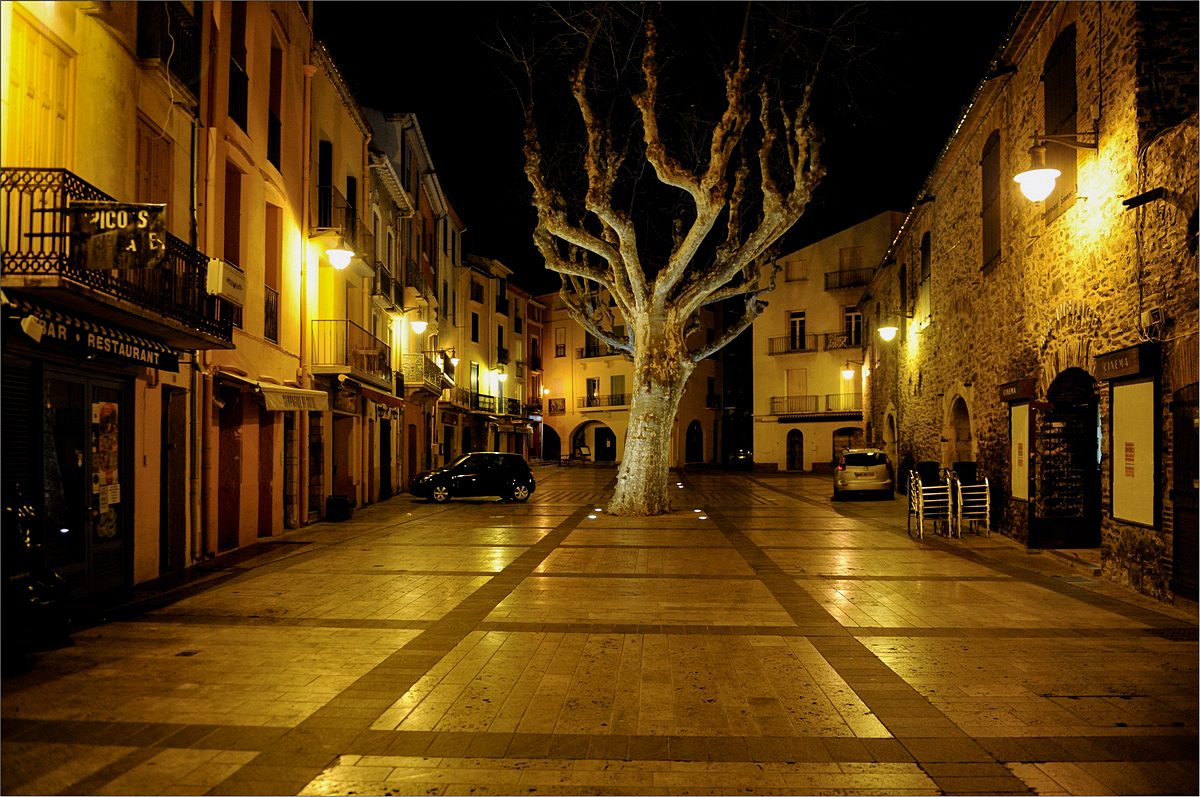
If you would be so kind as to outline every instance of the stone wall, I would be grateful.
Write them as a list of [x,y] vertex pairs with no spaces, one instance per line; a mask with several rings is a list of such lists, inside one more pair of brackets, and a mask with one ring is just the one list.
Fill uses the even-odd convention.
[[[950,466],[954,452],[950,413],[958,396],[966,402],[979,472],[992,482],[998,524],[1004,535],[1026,540],[1028,504],[1008,497],[1011,476],[1009,406],[998,398],[998,385],[1020,379],[1035,379],[1040,400],[1056,377],[1070,367],[1094,374],[1094,357],[1153,339],[1166,340],[1196,335],[1198,302],[1195,247],[1197,148],[1194,89],[1190,114],[1180,118],[1186,94],[1144,89],[1146,75],[1174,74],[1186,62],[1195,73],[1195,25],[1180,33],[1163,21],[1185,12],[1149,12],[1139,4],[1063,3],[1033,8],[1003,59],[1018,66],[1015,73],[987,81],[931,177],[925,195],[934,199],[914,206],[905,228],[873,282],[863,305],[865,319],[894,308],[918,316],[922,236],[931,234],[931,322],[908,318],[902,334],[889,344],[872,335],[867,354],[873,368],[865,392],[865,419],[881,441],[888,406],[894,406],[898,425],[897,455],[900,462],[935,460]],[[1078,186],[1074,203],[1052,220],[1021,194],[1011,176],[1027,168],[1032,135],[1044,131],[1042,74],[1046,55],[1056,37],[1070,24],[1076,25],[1077,120],[1080,131],[1098,130],[1098,147],[1076,150]],[[1172,557],[1167,457],[1161,464],[1160,489],[1164,497],[1161,529],[1139,527],[1111,519],[1108,384],[1096,383],[1102,421],[1102,557],[1105,575],[1155,597],[1167,599]],[[982,270],[981,159],[984,142],[995,129],[1000,131],[1001,257],[987,272]],[[1171,365],[1179,346],[1164,345],[1163,426],[1169,430],[1168,399],[1189,370]],[[1131,211],[1122,201],[1161,186],[1165,196]],[[1168,319],[1160,328],[1143,329],[1139,316],[1154,306]],[[906,307],[901,308],[900,268],[908,278]],[[1152,68],[1145,61],[1152,57],[1165,66]],[[1161,42],[1148,38],[1170,30]],[[1153,112],[1141,107],[1153,99]]]

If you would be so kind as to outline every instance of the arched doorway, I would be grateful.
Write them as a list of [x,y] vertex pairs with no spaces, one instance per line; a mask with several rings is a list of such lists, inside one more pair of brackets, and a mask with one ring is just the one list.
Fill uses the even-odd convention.
[[561,455],[561,438],[553,427],[543,424],[543,458],[547,460],[558,460]]
[[599,426],[595,429],[594,440],[595,438],[594,461],[599,462],[615,462],[616,458],[616,441],[615,434],[611,428],[604,426]]
[[897,459],[896,440],[897,434],[895,416],[889,412],[885,420],[883,436],[885,451],[889,458],[895,463]]
[[686,463],[702,463],[704,460],[704,448],[703,431],[699,421],[693,420],[689,425],[686,433],[685,460]]
[[1046,402],[1034,402],[1032,423],[1033,445],[1034,492],[1030,514],[1028,547],[1033,548],[1092,548],[1100,546],[1101,450],[1101,427],[1094,378],[1081,368],[1068,368],[1057,376],[1047,391]]
[[797,429],[793,429],[788,432],[787,439],[787,470],[804,470],[804,437],[803,432]]
[[951,409],[946,436],[950,445],[950,463],[975,461],[972,452],[972,441],[969,412],[964,399],[960,396],[955,399]]

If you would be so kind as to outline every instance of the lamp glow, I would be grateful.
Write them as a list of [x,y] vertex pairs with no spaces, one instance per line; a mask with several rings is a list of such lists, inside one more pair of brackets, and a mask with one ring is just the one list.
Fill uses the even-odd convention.
[[878,330],[879,336],[885,341],[890,341],[894,339],[898,332],[898,327],[890,324],[888,325],[879,327]]
[[498,381],[504,383],[507,379],[507,374],[502,372],[497,374]]
[[451,356],[450,359],[451,364],[456,367],[459,363],[460,358],[456,356]]
[[427,326],[427,322],[422,320],[410,321],[410,325],[413,331],[417,334],[423,334],[426,330]]
[[1045,167],[1045,148],[1038,143],[1029,149],[1030,157],[1030,168],[1014,177],[1025,197],[1034,202],[1044,201],[1054,189],[1057,177],[1061,176],[1061,172],[1057,169]]
[[348,266],[355,253],[351,249],[326,249],[326,254],[332,266],[337,270],[343,270]]
[[550,390],[547,388],[543,388],[542,390],[542,394],[547,396],[550,394]]
[[844,379],[848,381],[854,379],[855,372],[848,362],[845,368],[841,372]]

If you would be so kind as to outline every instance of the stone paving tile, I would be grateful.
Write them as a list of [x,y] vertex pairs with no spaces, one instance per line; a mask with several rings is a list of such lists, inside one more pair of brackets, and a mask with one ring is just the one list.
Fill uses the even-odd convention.
[[581,468],[539,469],[539,491],[527,505],[467,500],[443,507],[401,497],[360,510],[351,524],[322,524],[288,534],[309,543],[243,561],[225,577],[153,613],[80,631],[74,647],[39,655],[38,670],[4,679],[0,732],[3,793],[454,793],[814,793],[1194,793],[1196,786],[1197,643],[1146,634],[1147,629],[1195,628],[1195,615],[1151,602],[1098,579],[1068,581],[1068,569],[998,538],[916,539],[905,533],[903,502],[829,503],[827,478],[686,472],[669,517],[618,519],[596,511],[615,472]]

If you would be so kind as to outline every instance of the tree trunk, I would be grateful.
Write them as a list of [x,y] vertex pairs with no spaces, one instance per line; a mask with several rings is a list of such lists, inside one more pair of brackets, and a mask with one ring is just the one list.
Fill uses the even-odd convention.
[[672,434],[679,401],[695,365],[688,357],[679,329],[662,330],[640,350],[635,362],[633,381],[634,389],[623,455],[614,496],[608,507],[608,512],[613,515],[652,516],[670,512],[669,487],[669,462]]

